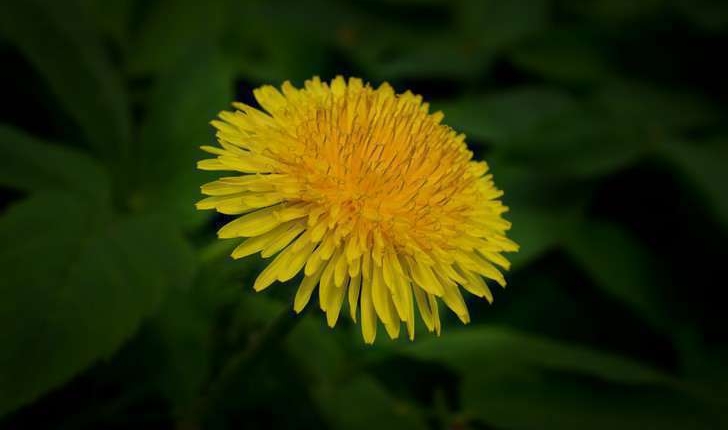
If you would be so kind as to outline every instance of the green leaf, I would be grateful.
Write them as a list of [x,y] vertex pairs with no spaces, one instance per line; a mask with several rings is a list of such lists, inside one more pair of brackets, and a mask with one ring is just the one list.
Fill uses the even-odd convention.
[[[725,411],[728,404],[728,370],[724,364],[728,358],[728,348],[721,344],[712,344],[704,338],[703,333],[694,332],[684,332],[682,337],[678,340],[677,345],[681,358],[681,365],[686,378],[698,386],[705,399]],[[725,422],[728,423],[728,414],[724,414]]]
[[598,351],[509,329],[490,326],[480,326],[452,331],[437,339],[428,339],[401,349],[401,353],[415,358],[444,364],[461,374],[461,416],[501,428],[537,429],[630,428],[679,428],[690,422],[699,423],[711,422],[704,407],[682,391],[682,385],[669,376],[644,364],[612,354]]
[[132,206],[165,214],[184,227],[194,227],[209,218],[210,213],[196,210],[194,203],[201,198],[199,187],[215,176],[196,169],[196,161],[207,157],[198,147],[211,144],[214,140],[214,131],[208,123],[222,110],[227,108],[232,100],[233,77],[230,69],[215,50],[194,51],[168,73],[161,77],[150,98],[147,117],[142,127],[140,142],[136,156],[140,183],[132,199]]
[[504,190],[503,203],[510,209],[503,217],[513,224],[507,235],[521,247],[518,252],[508,254],[507,258],[512,264],[512,269],[517,270],[526,266],[560,244],[582,212],[581,197],[564,192],[566,188],[574,189],[571,180],[556,179],[553,173],[546,171],[538,171],[531,166],[522,164],[516,165],[503,159],[497,152],[487,157],[497,188]]
[[[347,330],[347,311],[342,309],[337,328],[331,329],[326,325],[325,320],[317,311],[317,305],[315,296],[309,304],[309,310],[295,317],[300,319],[281,344],[281,351],[286,355],[275,359],[291,360],[297,375],[301,376],[319,411],[332,428],[363,429],[375,424],[384,428],[419,429],[426,428],[421,412],[413,403],[392,394],[381,384],[372,378],[360,372],[359,368],[363,363],[362,356],[369,353],[362,348],[358,328]],[[290,307],[290,303],[276,301],[262,294],[245,294],[232,322],[233,338],[248,339],[260,335],[267,325]],[[289,289],[298,285],[294,284],[278,286]],[[385,348],[379,352],[385,355],[389,349]],[[355,356],[349,353],[352,346],[355,350]]]
[[625,130],[621,124],[611,125],[594,110],[588,110],[588,106],[583,106],[578,110],[565,112],[557,118],[540,123],[518,134],[505,146],[498,148],[512,163],[529,168],[542,170],[545,174],[554,177],[591,177],[603,175],[616,171],[637,161],[648,151],[648,143],[640,140],[629,130]]
[[214,319],[212,315],[200,307],[197,290],[192,289],[172,295],[166,300],[151,323],[159,335],[160,346],[166,354],[164,364],[157,374],[157,383],[161,392],[171,404],[175,413],[180,414],[188,410],[201,391],[204,384],[209,378],[211,365],[212,341],[211,337]]
[[113,41],[121,48],[127,48],[129,43],[131,20],[134,4],[132,0],[108,0],[103,2],[96,0],[80,0],[81,4],[92,18],[96,25],[99,32]]
[[194,50],[218,46],[226,23],[226,14],[225,1],[217,0],[202,3],[191,0],[176,1],[172,0],[163,0],[151,3],[145,8],[130,50],[129,67],[131,74],[156,74],[168,72]]
[[708,32],[718,33],[728,27],[728,6],[725,2],[718,0],[675,0],[673,3],[678,12],[684,16],[696,26]]
[[597,92],[593,103],[603,114],[604,120],[622,128],[632,127],[636,133],[635,138],[659,144],[672,134],[685,132],[720,124],[721,116],[713,105],[698,95],[656,87],[652,85],[636,82],[613,81],[605,85]]
[[561,91],[546,87],[518,87],[496,93],[465,98],[458,100],[433,104],[434,108],[442,110],[445,115],[444,122],[458,131],[466,134],[470,139],[485,141],[496,146],[507,145],[516,138],[544,124],[552,122],[560,117],[577,109],[575,101],[567,94]]
[[380,80],[395,80],[407,78],[442,77],[460,79],[467,79],[475,77],[490,65],[492,57],[490,53],[480,50],[465,38],[441,31],[436,33],[418,34],[385,27],[366,38],[366,42],[355,47],[350,51],[363,69]]
[[512,228],[507,235],[520,246],[519,252],[506,255],[511,263],[514,271],[526,265],[560,244],[561,239],[569,227],[572,218],[567,214],[557,211],[538,208],[522,208],[506,214],[506,218],[512,223]]
[[671,163],[678,168],[681,174],[705,199],[708,206],[713,212],[718,220],[724,227],[728,228],[728,169],[726,169],[725,161],[728,157],[728,140],[702,145],[679,143],[666,143],[660,146],[661,153]]
[[[321,75],[331,55],[330,50],[336,38],[337,27],[344,27],[349,20],[348,5],[341,2],[333,2],[325,0],[315,0],[304,2],[288,1],[270,2],[260,1],[234,2],[229,13],[234,18],[228,24],[223,45],[226,58],[242,76],[255,83],[272,84],[276,85],[288,80],[299,84],[315,75]],[[310,21],[300,19],[301,16],[316,16],[315,25]]]
[[133,334],[143,319],[152,313],[169,290],[184,286],[191,278],[194,262],[189,246],[163,219],[151,217],[112,218],[108,211],[73,193],[52,192],[38,194],[12,207],[0,220],[0,241],[4,244],[0,259],[3,275],[0,281],[0,336],[2,347],[0,354],[0,415],[32,401],[43,393],[60,385],[97,360],[108,356]]
[[523,86],[496,93],[436,104],[445,114],[445,123],[468,136],[470,142],[491,144],[494,148],[495,154],[514,165],[533,170],[540,169],[551,177],[585,177],[602,175],[616,170],[635,161],[645,152],[646,146],[643,142],[625,138],[623,130],[604,120],[603,115],[598,109],[576,99],[565,92],[554,88]]
[[61,2],[38,0],[1,2],[0,11],[0,27],[10,40],[45,79],[61,105],[78,124],[85,134],[89,144],[99,154],[110,162],[120,163],[127,155],[131,132],[131,122],[128,109],[128,103],[121,78],[110,62],[89,19],[76,1]]
[[45,142],[14,128],[0,124],[0,185],[6,186],[29,192],[55,190],[75,190],[87,196],[108,201],[109,180],[103,167],[87,155],[70,148]]
[[[361,69],[365,71],[365,75],[375,77],[375,81],[388,80],[439,78],[473,80],[485,71],[492,62],[494,51],[482,46],[480,34],[470,34],[462,24],[451,29],[446,20],[438,21],[438,25],[429,25],[414,21],[408,26],[400,26],[394,21],[380,18],[370,14],[368,10],[356,11],[356,18],[339,26],[337,33],[334,37],[345,51]],[[483,26],[480,31],[487,31],[488,26]]]
[[337,428],[357,430],[367,430],[373,427],[383,430],[397,430],[426,429],[427,426],[420,412],[407,402],[395,397],[374,379],[368,376],[362,375],[335,386],[322,386],[316,392],[316,400],[324,416],[333,428]]
[[598,47],[595,42],[591,41],[588,34],[578,29],[558,29],[538,34],[511,50],[509,57],[518,67],[556,81],[570,83],[587,83],[601,81],[610,77],[612,73],[608,65],[608,60],[600,55]]
[[457,28],[470,38],[479,46],[487,50],[494,50],[508,47],[539,30],[546,24],[548,17],[547,2],[542,0],[514,0],[506,2],[494,0],[462,0],[457,2],[455,16],[458,24]]
[[618,225],[606,222],[585,221],[579,225],[576,225],[564,239],[564,247],[569,254],[587,273],[604,292],[624,302],[657,327],[666,330],[673,326],[672,319],[666,313],[665,285],[669,285],[669,280],[663,278],[660,274],[664,272],[653,258],[646,246],[637,241]]
[[[312,315],[308,312],[297,316],[300,320],[287,336],[283,343],[284,350],[293,357],[300,366],[299,371],[304,374],[313,385],[326,384],[338,377],[346,361],[343,350],[337,342],[333,332],[325,323],[325,319],[318,315]],[[267,325],[288,308],[293,307],[289,304],[282,303],[260,294],[250,294],[244,296],[236,315],[236,320],[232,325],[236,333],[235,337],[243,337],[242,331],[255,331]],[[318,306],[313,298],[309,306],[314,307]],[[342,310],[340,319],[344,319],[346,310]]]
[[650,386],[638,386],[627,384],[605,384],[561,374],[551,375],[513,368],[511,373],[489,376],[477,373],[464,379],[460,394],[463,401],[462,415],[466,418],[499,428],[573,430],[591,429],[610,430],[617,428],[639,430],[647,428],[680,430],[686,428],[706,429],[721,428],[719,417],[708,407],[679,391]]
[[594,0],[582,2],[560,2],[560,6],[566,9],[569,13],[581,15],[585,18],[595,21],[600,25],[608,24],[614,26],[618,26],[633,23],[650,15],[656,13],[668,3],[666,0],[643,0],[639,1],[625,0]]
[[443,363],[463,373],[490,368],[500,371],[511,366],[526,366],[536,369],[554,371],[565,371],[586,375],[607,381],[637,384],[661,384],[670,383],[671,379],[659,371],[631,360],[608,353],[596,351],[583,347],[549,339],[507,328],[491,326],[476,326],[454,330],[439,338],[431,338],[402,348],[400,352],[415,358]]

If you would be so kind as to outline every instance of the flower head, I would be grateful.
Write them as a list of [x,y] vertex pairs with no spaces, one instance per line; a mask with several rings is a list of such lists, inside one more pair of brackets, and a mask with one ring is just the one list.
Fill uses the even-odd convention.
[[486,279],[505,286],[505,281],[497,266],[508,269],[509,263],[501,254],[519,248],[504,235],[511,225],[501,215],[508,210],[498,199],[502,194],[494,185],[486,163],[474,161],[464,142],[465,136],[441,124],[442,112],[429,113],[427,103],[409,91],[399,95],[386,83],[375,89],[355,78],[337,77],[327,84],[314,77],[299,90],[286,81],[280,91],[270,85],[255,89],[254,94],[263,111],[241,103],[234,103],[235,112],[222,112],[214,122],[220,146],[201,148],[217,157],[199,162],[199,169],[238,172],[201,187],[206,197],[196,207],[238,216],[218,231],[219,238],[247,238],[231,253],[234,259],[260,252],[264,258],[276,256],[255,280],[254,289],[259,292],[277,281],[285,282],[304,272],[294,300],[294,309],[300,313],[317,287],[319,302],[333,328],[346,298],[353,321],[359,315],[364,340],[371,344],[376,337],[377,320],[381,320],[390,337],[397,338],[403,321],[412,340],[415,332],[415,306],[428,330],[440,333],[439,299],[466,324],[470,316],[460,289],[493,301]]

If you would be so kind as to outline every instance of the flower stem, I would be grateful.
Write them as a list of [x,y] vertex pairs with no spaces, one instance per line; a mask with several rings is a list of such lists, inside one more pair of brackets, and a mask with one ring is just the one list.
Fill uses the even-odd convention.
[[235,377],[239,375],[243,369],[253,364],[267,352],[285,338],[288,333],[295,327],[300,318],[297,314],[287,307],[269,325],[263,332],[258,335],[253,337],[246,348],[231,356],[222,368],[219,374],[211,383],[209,387],[207,397],[212,400],[216,399],[225,392],[230,382],[234,381]]
[[253,336],[246,347],[230,356],[221,368],[219,372],[209,384],[207,390],[199,396],[193,405],[189,414],[177,425],[177,429],[195,429],[200,428],[200,423],[215,404],[224,399],[225,393],[243,371],[256,363],[285,338],[302,318],[302,315],[298,315],[289,308],[285,308],[259,335]]

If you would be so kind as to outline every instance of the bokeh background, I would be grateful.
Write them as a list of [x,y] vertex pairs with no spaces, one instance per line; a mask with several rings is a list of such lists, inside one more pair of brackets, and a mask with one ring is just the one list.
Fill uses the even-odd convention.
[[[697,429],[727,428],[728,386],[725,304],[728,215],[728,2],[703,0],[355,0],[345,1],[1,0],[0,17],[0,429],[176,428],[181,429]],[[251,283],[262,264],[256,257],[234,262],[226,256],[236,242],[216,240],[215,232],[226,218],[194,210],[200,185],[210,177],[195,169],[199,146],[215,142],[209,121],[233,100],[252,103],[251,90],[260,84],[301,83],[315,74],[327,80],[341,73],[421,94],[445,114],[445,123],[465,133],[477,158],[487,160],[509,207],[513,238],[521,244],[506,289],[497,291],[494,305],[469,297],[473,322],[465,327],[449,314],[439,339],[420,329],[416,341],[389,341],[381,330],[375,346],[364,346],[358,327],[342,316],[336,329],[329,329],[314,300],[303,317],[292,319],[289,311],[296,283],[277,285],[261,294],[252,293]]]

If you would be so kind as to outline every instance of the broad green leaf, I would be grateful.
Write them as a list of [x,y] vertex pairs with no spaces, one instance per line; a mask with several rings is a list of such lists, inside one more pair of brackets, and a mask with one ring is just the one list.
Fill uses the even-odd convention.
[[367,76],[373,77],[375,81],[388,80],[441,78],[472,80],[484,72],[492,64],[493,52],[480,45],[481,39],[461,30],[462,26],[451,28],[445,20],[435,25],[429,25],[415,20],[408,26],[397,25],[396,21],[381,18],[372,14],[367,10],[361,10],[348,22],[340,26],[335,38],[344,51]]
[[[557,211],[565,213],[577,213],[590,197],[591,191],[591,184],[575,184],[572,178],[524,163],[516,163],[508,158],[510,154],[503,150],[497,148],[483,156],[491,168],[490,171],[493,175],[496,186],[505,192],[501,198],[505,205],[509,207],[511,212],[518,212],[536,210]],[[511,213],[506,213],[506,219]]]
[[138,30],[133,38],[130,51],[129,66],[130,72],[134,74],[157,74],[170,71],[194,50],[199,50],[219,46],[226,21],[225,1],[217,0],[202,3],[192,0],[175,1],[171,0],[161,0],[144,7]]
[[546,23],[548,19],[548,13],[547,2],[542,0],[514,0],[505,2],[494,0],[461,0],[455,3],[455,16],[458,24],[457,28],[470,38],[475,45],[490,51],[506,48],[526,37],[540,30]]
[[180,414],[190,407],[203,388],[203,384],[209,379],[211,366],[213,316],[202,308],[197,299],[197,293],[193,288],[170,296],[164,303],[151,323],[159,335],[160,345],[165,353],[165,364],[157,373],[157,383],[161,392],[171,404],[175,413]]
[[705,198],[708,206],[713,212],[724,227],[728,228],[728,170],[725,162],[728,158],[728,139],[703,145],[680,143],[666,143],[660,146],[661,153],[671,163],[678,168],[682,176],[693,185],[696,190]]
[[565,111],[560,117],[539,123],[515,136],[505,146],[496,149],[514,164],[527,168],[543,170],[544,174],[554,177],[590,177],[604,175],[618,170],[639,160],[649,149],[648,143],[637,138],[631,129],[623,129],[620,124],[611,124],[601,117],[598,111],[589,109],[582,105],[580,110]]
[[436,5],[445,3],[449,2],[446,0],[377,0],[384,4],[390,4],[411,6],[432,5]]
[[719,417],[707,407],[694,399],[676,390],[658,387],[611,383],[607,384],[561,374],[553,375],[512,368],[510,373],[505,372],[499,375],[476,373],[465,377],[460,393],[462,400],[462,414],[469,422],[473,420],[499,428],[540,430],[544,429],[565,430],[597,429],[601,430],[624,429],[706,429],[721,428]]
[[[702,422],[705,412],[704,407],[684,393],[682,384],[665,374],[644,364],[616,355],[505,328],[482,326],[453,331],[439,339],[426,340],[401,349],[401,353],[419,359],[441,363],[459,372],[462,379],[461,392],[462,416],[502,428],[536,429],[625,428],[644,428],[654,423],[657,428],[673,428],[691,422]],[[660,405],[671,405],[668,412]]]
[[593,103],[603,115],[603,120],[609,122],[612,127],[634,127],[637,134],[634,138],[659,144],[672,134],[689,131],[720,124],[721,118],[718,110],[709,102],[696,94],[681,92],[637,82],[614,81],[605,85],[597,92]]
[[474,326],[451,331],[439,338],[432,338],[402,348],[399,352],[415,358],[442,363],[464,374],[491,369],[499,371],[514,366],[522,366],[547,371],[565,371],[614,382],[637,384],[668,384],[672,382],[668,376],[647,366],[626,358],[559,341],[549,339],[503,327],[487,326]]
[[[472,79],[490,65],[495,48],[511,43],[541,27],[545,16],[545,1],[490,2],[481,7],[480,2],[462,2],[455,6],[459,21],[452,29],[445,20],[437,25],[415,22],[405,28],[392,19],[384,19],[371,11],[371,7],[334,1],[318,0],[304,3],[292,1],[276,2],[248,2],[234,7],[231,15],[237,18],[227,31],[224,42],[226,50],[244,75],[256,81],[277,82],[287,79],[302,79],[328,69],[333,47],[341,51],[374,80],[439,77]],[[299,17],[304,15],[316,17],[315,26]],[[420,5],[415,4],[406,7],[416,8]]]
[[372,377],[362,375],[332,386],[323,386],[316,390],[315,397],[323,415],[333,428],[337,428],[357,430],[367,430],[373,427],[383,430],[399,430],[422,429],[428,428],[420,412],[409,403],[394,396]]
[[[243,78],[256,83],[277,85],[287,80],[299,84],[315,75],[321,75],[325,69],[331,49],[335,42],[338,27],[344,28],[350,20],[349,7],[342,2],[319,0],[303,2],[289,1],[268,2],[258,0],[245,2],[234,2],[231,6],[223,45],[226,58]],[[308,20],[302,20],[300,16],[316,16],[315,24]]]
[[667,4],[668,0],[643,0],[639,1],[627,0],[589,0],[591,1],[576,2],[566,1],[560,2],[561,6],[571,13],[577,14],[594,21],[600,25],[608,24],[613,26],[617,26],[636,22],[652,14],[657,12]]
[[0,260],[3,273],[0,283],[0,337],[3,347],[0,354],[0,415],[29,402],[51,389],[57,387],[94,362],[111,354],[135,331],[143,319],[153,313],[167,292],[188,283],[194,264],[188,244],[161,218],[148,217],[113,218],[107,210],[74,193],[51,192],[38,194],[10,208],[0,220],[0,240],[3,244]]
[[492,168],[495,183],[499,189],[504,190],[503,203],[510,209],[503,217],[513,224],[507,235],[521,246],[518,252],[507,254],[507,259],[511,261],[513,270],[518,270],[560,244],[580,215],[583,204],[579,203],[582,197],[565,192],[566,187],[574,188],[570,180],[557,179],[551,172],[538,171],[529,165],[515,165],[498,157],[496,153],[486,157]]
[[433,104],[434,110],[441,110],[445,115],[444,122],[458,131],[466,134],[472,140],[483,141],[498,146],[504,145],[540,126],[553,122],[564,115],[576,111],[578,106],[573,98],[561,91],[554,88],[525,86],[479,96],[474,96],[452,101]]
[[61,105],[78,124],[84,133],[90,146],[110,163],[122,163],[128,155],[131,127],[128,103],[122,79],[110,62],[89,19],[75,0],[62,2],[38,0],[1,2],[0,11],[0,26],[3,32],[45,79]]
[[511,49],[509,57],[518,67],[556,81],[577,84],[582,83],[597,82],[610,77],[611,71],[606,58],[601,54],[596,42],[590,40],[589,34],[579,29],[557,29],[538,34]]
[[[309,379],[319,384],[328,383],[334,383],[344,370],[348,362],[345,352],[336,334],[344,334],[344,339],[351,339],[352,331],[346,330],[341,327],[348,316],[347,309],[342,308],[338,327],[333,329],[327,326],[325,315],[314,311],[311,316],[300,316],[304,319],[292,332],[286,343],[286,348],[298,362],[303,365],[303,371]],[[312,308],[319,305],[316,303],[309,303]],[[344,333],[339,333],[334,330],[344,331]]]
[[445,123],[466,134],[470,143],[486,143],[494,146],[495,154],[513,165],[532,170],[540,170],[552,177],[585,177],[602,175],[616,170],[637,160],[646,151],[646,144],[626,135],[624,131],[605,120],[598,109],[576,99],[564,91],[547,87],[530,87],[526,86],[495,93],[435,104],[436,108],[445,112]]
[[127,48],[129,41],[131,26],[131,21],[134,4],[133,0],[108,0],[104,1],[94,0],[80,0],[81,4],[92,18],[96,25],[99,32],[110,39],[122,48]]
[[196,169],[196,161],[207,157],[198,147],[212,144],[214,140],[214,131],[209,123],[222,110],[227,109],[233,98],[233,80],[231,70],[215,50],[205,51],[194,51],[168,73],[161,77],[149,100],[147,117],[143,125],[136,159],[140,182],[132,199],[132,206],[163,213],[178,224],[187,227],[196,226],[208,219],[211,213],[196,210],[194,203],[201,198],[199,187],[214,176]]
[[519,210],[511,211],[505,216],[512,224],[512,228],[507,235],[520,246],[519,252],[506,255],[508,259],[512,264],[512,268],[515,270],[523,267],[558,245],[568,229],[572,218],[566,213],[551,210],[528,208],[523,208]]
[[[728,370],[724,364],[728,358],[728,348],[722,344],[716,344],[712,345],[704,339],[702,333],[684,331],[680,339],[676,342],[681,356],[681,366],[685,374],[685,378],[700,387],[701,393],[705,393],[707,400],[713,402],[725,410],[728,403]],[[725,417],[728,423],[728,413]]]
[[0,185],[29,192],[66,189],[78,191],[87,196],[104,200],[108,199],[109,181],[104,168],[87,155],[71,148],[49,143],[33,137],[20,130],[0,124]]
[[665,295],[669,293],[663,289],[669,282],[664,274],[665,270],[660,267],[645,246],[632,237],[618,225],[606,222],[586,221],[573,227],[568,236],[564,238],[564,248],[604,292],[620,300],[637,311],[658,328],[669,330],[674,324],[665,311]]
[[491,63],[492,55],[479,49],[465,38],[445,32],[418,34],[385,27],[374,33],[358,46],[354,46],[350,51],[359,65],[371,75],[381,80],[396,80],[410,78],[442,77],[460,79],[470,79],[483,72]]
[[[325,317],[310,312],[296,316],[299,320],[283,342],[283,349],[293,357],[300,366],[300,370],[313,386],[327,383],[339,377],[343,366],[346,362],[343,349],[336,341],[335,333],[325,325]],[[235,337],[242,337],[241,332],[252,327],[257,327],[256,331],[262,329],[284,312],[289,312],[292,306],[267,297],[263,294],[241,293],[245,294],[236,313],[236,320],[233,325],[236,331]],[[314,296],[309,304],[312,308],[317,307]],[[342,309],[341,319],[346,318],[346,310]],[[292,285],[284,285],[279,287],[291,289]]]
[[715,124],[720,119],[714,108],[703,100],[686,94],[658,92],[643,85],[614,83],[606,86],[597,93],[595,100],[579,101],[562,91],[547,87],[521,87],[495,93],[435,104],[445,115],[445,123],[466,134],[472,142],[484,142],[492,145],[514,163],[538,168],[561,175],[594,176],[612,172],[637,160],[669,135],[691,131]]
[[698,27],[708,32],[718,33],[725,30],[728,25],[728,6],[724,1],[718,0],[673,0],[675,9]]

